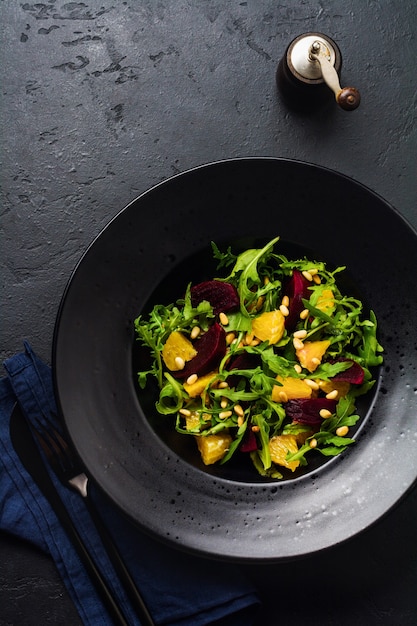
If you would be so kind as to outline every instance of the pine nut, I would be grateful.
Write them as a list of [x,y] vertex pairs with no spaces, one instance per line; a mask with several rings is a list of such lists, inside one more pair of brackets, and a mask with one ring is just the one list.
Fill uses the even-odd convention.
[[304,379],[304,381],[310,388],[315,390],[319,389],[319,386],[317,382],[311,379]]
[[324,419],[331,417],[332,413],[327,409],[324,408],[319,411],[319,415]]
[[319,365],[321,363],[320,359],[316,357],[312,357],[311,362],[314,365]]
[[326,398],[329,399],[336,399],[338,395],[338,391],[335,389],[330,392],[326,394]]
[[336,435],[342,437],[346,436],[349,430],[350,429],[346,426],[342,426],[336,429]]
[[319,275],[317,274],[313,276],[313,280],[315,284],[321,284],[321,279]]
[[185,365],[185,362],[183,358],[179,356],[175,357],[175,363],[176,367],[180,370],[184,369]]
[[229,387],[229,383],[228,385],[227,381],[222,381],[218,384],[218,388],[222,389],[227,388]]
[[305,310],[302,310],[299,317],[301,318],[299,319],[305,320],[309,315],[309,310],[307,309],[303,309]]
[[262,296],[260,296],[257,301],[255,305],[255,309],[256,311],[260,310],[262,306],[264,303],[265,298]]
[[244,411],[241,405],[236,405],[235,404],[234,409],[235,412],[238,416],[243,417],[244,413]]
[[249,345],[253,347],[258,345],[262,342],[258,339],[256,338],[254,339],[253,339]]
[[293,344],[295,349],[298,350],[302,349],[304,346],[303,342],[299,339],[298,338],[294,338],[293,340]]
[[228,400],[225,398],[222,399],[220,404],[222,409],[226,409],[226,408],[228,405]]
[[283,296],[281,304],[287,307],[289,306],[289,298],[286,294],[285,296]]
[[312,281],[313,279],[313,278],[310,272],[306,270],[304,270],[303,272],[302,270],[302,274],[308,281]]
[[303,329],[301,330],[295,331],[293,334],[294,337],[297,338],[301,339],[305,338],[307,334],[307,330]]
[[289,310],[287,306],[283,304],[281,304],[279,308],[280,311],[284,317],[288,316],[289,314]]
[[247,332],[249,333],[246,333],[244,341],[246,345],[250,345],[254,338],[254,334],[251,332]]
[[286,393],[283,391],[279,391],[278,395],[281,402],[288,402],[288,398]]
[[251,428],[252,431],[254,432],[258,432],[260,431],[260,427],[256,425],[253,425]]
[[308,271],[312,277],[318,273],[318,269],[316,268],[310,268]]
[[219,319],[221,324],[225,326],[228,325],[229,321],[227,315],[223,312],[222,311],[219,315]]
[[310,448],[316,448],[318,443],[316,439],[314,438],[310,440],[309,444]]
[[302,372],[302,367],[297,362],[294,366],[294,370],[299,374]]
[[236,340],[236,336],[234,332],[233,332],[226,334],[226,343],[227,345],[231,345],[234,340]]
[[186,383],[189,385],[193,385],[198,379],[198,375],[196,374],[192,374],[187,378]]
[[183,408],[182,407],[179,411],[179,413],[186,417],[190,417],[191,415],[191,411],[187,409]]
[[219,413],[219,418],[222,419],[222,420],[232,416],[232,411],[228,410],[230,411],[223,411]]
[[237,420],[237,424],[240,428],[244,422],[244,418],[241,416],[239,416]]
[[196,339],[199,335],[201,331],[201,329],[197,326],[195,326],[192,330],[190,334],[191,339]]

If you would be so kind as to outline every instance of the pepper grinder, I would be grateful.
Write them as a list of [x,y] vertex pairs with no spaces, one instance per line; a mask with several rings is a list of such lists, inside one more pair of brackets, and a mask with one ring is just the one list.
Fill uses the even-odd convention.
[[300,110],[307,111],[315,109],[329,101],[333,93],[336,102],[344,111],[352,111],[360,105],[360,93],[355,87],[340,88],[340,75],[342,63],[342,58],[340,50],[336,43],[329,37],[321,33],[309,32],[299,36],[290,43],[278,66],[276,76],[277,85],[284,99],[289,106]]

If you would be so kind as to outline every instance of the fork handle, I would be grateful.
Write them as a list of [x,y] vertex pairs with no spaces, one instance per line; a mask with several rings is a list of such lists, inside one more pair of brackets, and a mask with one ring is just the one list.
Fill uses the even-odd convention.
[[129,626],[129,623],[123,614],[112,594],[106,582],[89,553],[70,516],[47,470],[43,459],[32,435],[29,423],[24,416],[18,405],[16,403],[10,422],[10,434],[13,445],[23,465],[50,504],[76,551],[109,614],[117,626]]
[[114,568],[123,584],[131,602],[137,613],[142,626],[156,626],[140,593],[129,571],[126,566],[114,541],[109,531],[105,525],[90,496],[87,488],[87,493],[84,498],[91,517],[99,534]]
[[61,516],[58,511],[55,503],[54,509],[74,546],[88,574],[108,611],[115,623],[120,626],[129,626],[129,622],[125,618],[110,591],[106,583],[87,550],[80,536],[70,520],[65,514]]

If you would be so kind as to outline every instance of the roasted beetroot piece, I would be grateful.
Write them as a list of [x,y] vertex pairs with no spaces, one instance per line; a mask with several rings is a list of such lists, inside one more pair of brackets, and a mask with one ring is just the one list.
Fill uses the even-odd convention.
[[213,308],[213,310],[216,315],[222,312],[226,312],[238,307],[240,302],[237,290],[234,286],[229,283],[213,280],[209,280],[191,287],[191,302],[193,307],[197,307],[199,303],[205,300],[209,302]]
[[321,409],[326,409],[332,413],[335,412],[337,401],[325,398],[308,398],[306,399],[293,399],[284,404],[285,410],[288,417],[297,422],[314,426],[322,424],[323,419],[320,415]]
[[245,453],[249,453],[255,451],[258,447],[256,437],[254,433],[250,427],[248,427],[243,437],[242,442],[240,446],[240,451]]
[[239,370],[252,369],[256,368],[260,364],[260,360],[258,355],[245,352],[232,357],[228,362],[227,366],[228,370],[239,369]]
[[195,342],[194,346],[197,351],[196,356],[185,364],[185,366],[182,370],[171,372],[174,377],[184,379],[193,374],[200,376],[205,374],[215,369],[219,362],[226,352],[226,335],[222,326],[216,322]]
[[364,380],[364,370],[357,362],[352,359],[340,358],[331,361],[331,363],[341,362],[348,361],[352,364],[348,369],[335,375],[335,376],[331,379],[335,381],[348,382],[352,384],[362,384]]
[[299,316],[302,310],[305,308],[302,302],[302,299],[309,299],[310,295],[310,292],[308,288],[311,284],[303,275],[299,270],[293,270],[293,273],[287,284],[284,288],[284,295],[287,295],[289,299],[289,314],[285,319],[285,326],[288,332],[291,332],[295,327],[299,320]]
[[[241,370],[254,369],[260,364],[260,360],[258,356],[254,354],[244,352],[231,358],[227,365],[227,369],[230,371],[236,369]],[[234,387],[238,384],[239,380],[239,375],[232,375],[227,378],[227,381],[230,387]]]

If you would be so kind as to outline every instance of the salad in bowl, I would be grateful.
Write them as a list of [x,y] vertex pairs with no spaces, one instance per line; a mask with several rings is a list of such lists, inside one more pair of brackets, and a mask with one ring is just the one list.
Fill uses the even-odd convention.
[[255,472],[270,479],[289,478],[300,468],[308,466],[311,456],[319,454],[325,459],[338,455],[355,442],[350,433],[361,418],[357,410],[357,397],[367,395],[376,382],[374,369],[383,362],[383,349],[377,338],[377,319],[372,309],[367,315],[361,300],[343,292],[339,279],[346,267],[328,268],[325,262],[306,258],[290,259],[276,249],[280,241],[278,236],[261,248],[251,248],[235,255],[230,247],[223,251],[212,241],[213,257],[224,274],[199,283],[185,285],[183,294],[173,304],[155,304],[148,315],[140,315],[134,321],[136,338],[151,357],[150,367],[137,372],[140,389],[145,389],[151,377],[158,385],[156,409],[161,416],[172,416],[172,428],[185,437],[193,438],[204,465],[223,464],[240,455],[250,458]]

